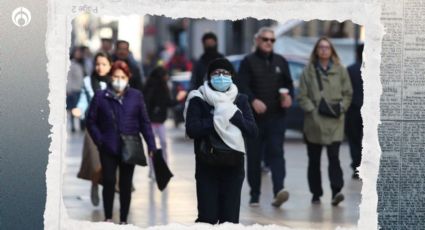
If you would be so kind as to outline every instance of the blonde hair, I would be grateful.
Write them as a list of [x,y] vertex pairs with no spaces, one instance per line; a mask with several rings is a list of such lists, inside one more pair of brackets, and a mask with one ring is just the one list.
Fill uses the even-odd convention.
[[334,64],[340,65],[340,59],[332,43],[328,37],[323,36],[322,38],[321,36],[315,44],[310,56],[310,61],[309,59],[310,64],[316,64],[319,58],[318,59],[317,51],[319,44],[321,41],[325,41],[329,43],[331,50],[331,60],[332,60]]

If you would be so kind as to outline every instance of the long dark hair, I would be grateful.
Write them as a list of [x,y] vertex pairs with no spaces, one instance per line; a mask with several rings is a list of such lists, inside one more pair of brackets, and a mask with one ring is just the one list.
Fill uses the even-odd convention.
[[92,72],[91,75],[92,76],[98,76],[97,72],[96,71],[96,62],[98,57],[103,57],[107,59],[108,59],[109,65],[110,63],[112,67],[112,56],[108,53],[101,51],[99,52],[94,56],[93,61],[93,67],[94,67]]
[[108,83],[110,80],[110,73],[107,74],[107,76],[102,76],[104,77],[99,76],[97,72],[96,71],[96,62],[98,57],[103,57],[107,59],[111,66],[112,66],[112,62],[113,63],[111,55],[105,52],[101,51],[94,56],[93,61],[93,70],[91,75],[90,76],[91,84],[93,91],[99,90],[100,88],[100,82],[102,81]]
[[147,96],[147,94],[151,94],[153,91],[157,96],[163,95],[167,97],[170,97],[170,91],[168,87],[166,79],[164,78],[167,74],[168,76],[168,72],[164,67],[160,66],[156,66],[151,72],[146,82],[146,84],[144,88],[144,92]]

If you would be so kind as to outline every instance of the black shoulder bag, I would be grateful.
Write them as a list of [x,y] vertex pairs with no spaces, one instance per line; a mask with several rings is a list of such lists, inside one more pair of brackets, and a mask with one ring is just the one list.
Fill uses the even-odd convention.
[[144,152],[143,144],[141,138],[139,134],[135,135],[128,135],[122,134],[118,127],[116,118],[115,113],[111,107],[112,116],[114,121],[114,126],[115,128],[120,134],[121,139],[123,144],[123,148],[121,156],[122,161],[128,164],[138,165],[143,166],[147,166],[147,161]]
[[318,68],[316,66],[315,70],[321,96],[320,102],[319,103],[318,110],[319,114],[320,114],[327,117],[335,118],[339,118],[341,114],[341,107],[340,103],[335,104],[331,104],[327,102],[323,95],[323,87],[321,79]]
[[243,163],[243,159],[244,153],[235,150],[231,148],[226,144],[224,142],[218,134],[214,131],[209,135],[201,139],[199,147],[199,152],[198,156],[200,160],[207,164],[214,166],[227,167],[232,167],[237,166]]

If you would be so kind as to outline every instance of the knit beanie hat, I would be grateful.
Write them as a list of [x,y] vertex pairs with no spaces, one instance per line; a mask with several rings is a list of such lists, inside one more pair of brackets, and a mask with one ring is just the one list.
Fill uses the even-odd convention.
[[209,63],[208,69],[207,72],[207,76],[208,80],[210,80],[210,76],[213,71],[219,69],[223,69],[230,72],[230,73],[233,77],[235,73],[235,71],[232,64],[231,65],[230,61],[225,58],[217,58]]

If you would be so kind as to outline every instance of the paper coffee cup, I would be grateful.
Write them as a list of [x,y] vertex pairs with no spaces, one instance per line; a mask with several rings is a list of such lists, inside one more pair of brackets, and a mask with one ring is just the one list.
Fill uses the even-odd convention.
[[280,88],[279,91],[280,94],[284,94],[284,95],[289,93],[289,89],[285,88]]
[[289,94],[289,90],[286,88],[280,88],[279,91],[280,95],[280,99],[282,103],[283,102],[288,94]]

